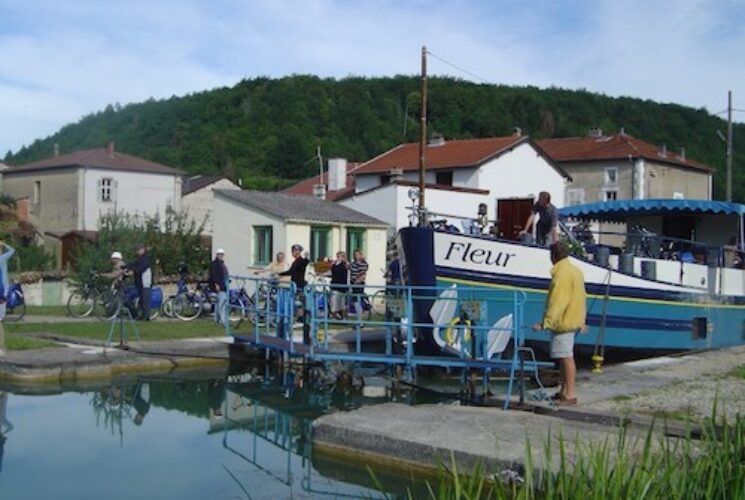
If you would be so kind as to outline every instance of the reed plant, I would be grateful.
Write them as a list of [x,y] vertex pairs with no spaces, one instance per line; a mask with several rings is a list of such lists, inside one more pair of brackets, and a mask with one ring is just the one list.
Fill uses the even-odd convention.
[[[745,417],[738,414],[733,421],[717,418],[716,408],[694,437],[690,431],[684,438],[653,432],[654,424],[645,434],[633,436],[622,428],[615,437],[598,444],[584,445],[577,438],[570,456],[564,439],[554,440],[548,437],[537,459],[530,443],[526,442],[526,459],[523,470],[492,474],[479,464],[467,474],[458,470],[453,456],[448,467],[441,463],[436,480],[426,483],[425,496],[432,500],[449,499],[467,500],[484,499],[608,500],[651,499],[745,499]],[[409,490],[408,498],[422,498],[422,488],[417,488],[416,496]]]

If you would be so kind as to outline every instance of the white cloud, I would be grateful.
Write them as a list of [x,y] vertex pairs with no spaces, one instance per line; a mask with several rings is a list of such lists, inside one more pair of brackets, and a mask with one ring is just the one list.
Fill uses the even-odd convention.
[[[0,1],[0,70],[0,152],[20,147],[112,102],[133,102],[232,84],[242,77],[312,73],[323,76],[417,74],[420,48],[424,42],[433,52],[495,83],[583,88],[615,95],[628,95],[699,106],[718,111],[724,107],[726,89],[745,80],[742,49],[745,45],[745,13],[740,0],[722,1],[707,0],[598,2],[590,6],[583,2],[539,0],[533,3],[458,1],[453,2],[415,1],[271,0],[211,2],[201,0],[150,2],[135,0],[127,3],[74,0],[52,3],[39,0],[20,3]],[[470,78],[432,58],[430,72]]]

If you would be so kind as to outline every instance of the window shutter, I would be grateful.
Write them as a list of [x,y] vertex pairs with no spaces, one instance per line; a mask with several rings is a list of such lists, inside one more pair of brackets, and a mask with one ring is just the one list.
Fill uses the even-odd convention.
[[110,194],[110,198],[112,202],[116,202],[117,201],[118,189],[118,182],[117,180],[113,180],[111,181]]
[[99,202],[103,201],[102,194],[102,179],[98,179],[97,182],[97,199]]

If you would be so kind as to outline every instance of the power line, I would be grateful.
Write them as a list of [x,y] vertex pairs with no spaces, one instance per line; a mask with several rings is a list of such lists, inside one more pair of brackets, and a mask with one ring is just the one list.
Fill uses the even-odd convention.
[[494,84],[494,83],[468,70],[445,59],[430,51],[426,51],[430,56],[451,67],[482,82],[486,84]]

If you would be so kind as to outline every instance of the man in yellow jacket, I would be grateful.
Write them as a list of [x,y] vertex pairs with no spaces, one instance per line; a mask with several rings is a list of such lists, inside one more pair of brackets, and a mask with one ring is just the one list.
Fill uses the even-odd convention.
[[575,333],[586,332],[586,294],[583,274],[568,258],[570,252],[568,246],[560,241],[551,245],[550,254],[553,265],[551,272],[552,278],[548,293],[546,308],[542,322],[533,325],[534,331],[548,330],[551,335],[551,359],[559,359],[561,376],[561,387],[556,397],[559,405],[575,405],[577,401],[575,385],[576,375],[576,367],[573,355]]

